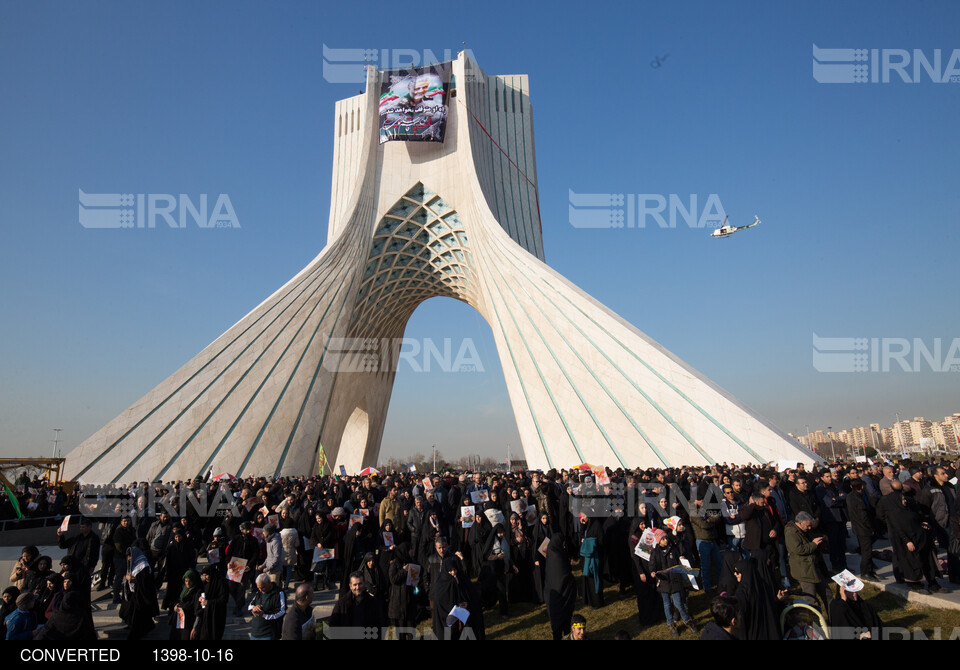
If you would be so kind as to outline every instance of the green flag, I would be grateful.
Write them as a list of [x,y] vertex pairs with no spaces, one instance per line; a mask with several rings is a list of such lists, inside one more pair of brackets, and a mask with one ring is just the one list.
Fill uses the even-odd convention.
[[18,500],[14,493],[7,484],[4,484],[4,488],[6,492],[7,496],[17,515],[18,519],[22,519],[23,515],[20,508]]

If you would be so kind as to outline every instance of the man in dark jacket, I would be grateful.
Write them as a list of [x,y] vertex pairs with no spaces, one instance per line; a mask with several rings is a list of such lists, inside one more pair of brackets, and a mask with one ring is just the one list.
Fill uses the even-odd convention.
[[119,518],[115,517],[111,518],[103,518],[100,522],[99,527],[101,542],[101,559],[100,563],[101,567],[97,579],[99,585],[98,590],[105,590],[109,588],[114,581],[115,573],[115,567],[114,563],[115,549],[113,542],[113,533],[119,524]]
[[858,541],[860,556],[860,574],[862,578],[874,581],[878,581],[872,558],[872,550],[876,525],[874,509],[865,490],[864,483],[858,479],[850,480],[850,492],[847,497],[847,511],[853,532]]
[[146,538],[150,551],[151,567],[156,569],[161,558],[165,555],[167,544],[169,543],[172,532],[173,525],[167,512],[161,510],[157,520],[152,523],[147,533]]
[[[328,634],[333,639],[379,639],[384,623],[382,609],[379,603],[373,598],[367,595],[362,576],[355,571],[349,577],[349,593],[339,598],[336,602],[329,620]],[[375,628],[375,633],[371,636],[369,632],[364,635],[363,628]],[[356,637],[359,631],[361,637]]]
[[[902,504],[902,483],[895,479],[890,482],[888,487],[889,493],[882,496],[876,507],[876,517],[878,521],[886,526],[890,512]],[[904,580],[899,564],[896,552],[892,552],[892,557],[891,566],[896,583],[903,584]]]
[[820,516],[820,505],[810,488],[809,480],[804,476],[798,476],[796,480],[795,487],[790,491],[789,498],[789,503],[792,515],[791,520],[795,520],[796,516],[800,511],[805,512],[814,519],[814,528],[817,527]]
[[930,478],[916,498],[924,519],[928,522],[936,538],[941,550],[947,550],[949,542],[948,530],[950,517],[955,509],[955,497],[953,488],[949,485],[947,471],[942,467],[936,466],[930,469]]
[[73,558],[78,569],[84,573],[85,581],[89,583],[99,558],[100,548],[100,539],[92,530],[92,521],[88,518],[83,518],[80,523],[80,534],[67,540],[64,533],[58,529],[58,544],[61,549],[67,549],[67,555]]
[[[414,501],[414,506],[409,512],[406,519],[406,525],[412,547],[417,548],[420,546],[420,536],[428,517],[429,512],[426,507],[424,498],[421,496],[417,496]],[[393,521],[400,523],[396,519]]]
[[817,487],[816,494],[821,506],[821,517],[824,522],[829,544],[831,568],[834,574],[846,569],[846,524],[847,520],[846,511],[846,494],[839,490],[834,482],[832,473],[828,470],[821,475],[821,485]]
[[313,619],[313,608],[312,603],[314,592],[309,583],[303,583],[297,587],[293,604],[289,608],[283,620],[281,640],[315,640],[315,627],[311,625],[304,629],[305,625]]
[[712,601],[710,611],[714,619],[705,626],[700,636],[700,640],[738,640],[733,632],[737,625],[737,600],[724,596],[719,596]]

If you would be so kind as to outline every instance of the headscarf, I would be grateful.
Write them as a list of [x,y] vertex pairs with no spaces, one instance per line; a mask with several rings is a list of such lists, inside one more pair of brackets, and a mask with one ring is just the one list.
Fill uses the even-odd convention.
[[25,553],[29,554],[28,565],[34,563],[39,557],[39,552],[38,547],[31,545],[23,547],[21,554]]
[[132,546],[127,549],[127,554],[131,561],[131,566],[130,570],[131,576],[135,577],[142,571],[146,569],[149,574],[150,568],[149,563],[141,550],[136,547]]
[[[195,570],[190,569],[185,572],[183,576],[183,587],[181,591],[179,601],[183,602],[189,599],[194,591],[199,587],[200,578]],[[192,588],[186,585],[186,579],[190,579],[193,584]]]
[[10,586],[3,591],[3,595],[11,595],[10,602],[0,601],[0,621],[6,618],[6,616],[13,612],[16,608],[16,602],[20,595],[20,590],[15,586]]
[[64,577],[61,575],[56,573],[52,573],[46,576],[46,581],[52,584],[54,586],[51,590],[52,593],[56,593],[63,588]]

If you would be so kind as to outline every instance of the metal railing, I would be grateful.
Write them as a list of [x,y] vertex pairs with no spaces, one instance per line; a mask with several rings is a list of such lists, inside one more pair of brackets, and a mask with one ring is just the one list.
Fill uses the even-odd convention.
[[64,516],[47,516],[43,517],[38,517],[18,519],[9,519],[0,521],[0,532],[4,532],[16,530],[25,530],[43,528],[50,526],[59,526],[62,522]]

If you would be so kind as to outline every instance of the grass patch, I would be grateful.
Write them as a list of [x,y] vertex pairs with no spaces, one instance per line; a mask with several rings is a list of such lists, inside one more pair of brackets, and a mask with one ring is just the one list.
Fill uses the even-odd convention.
[[[619,597],[616,585],[604,589],[605,606],[597,610],[583,604],[580,597],[574,612],[586,617],[588,638],[598,640],[612,640],[619,630],[625,630],[634,640],[663,640],[672,639],[665,621],[642,630],[639,625],[635,594],[629,587],[624,598]],[[941,629],[943,638],[948,638],[952,630],[960,626],[960,610],[939,609],[915,606],[894,595],[866,585],[861,594],[878,613],[885,626],[921,630],[932,639],[937,628]],[[502,640],[552,640],[552,634],[545,606],[526,603],[511,603],[508,617],[501,616],[497,608],[484,611],[487,638]],[[701,630],[712,618],[709,613],[710,598],[701,591],[690,591],[688,601],[688,609],[696,624]],[[681,639],[692,640],[699,638],[681,625]],[[575,573],[579,587],[580,583],[579,573]]]

